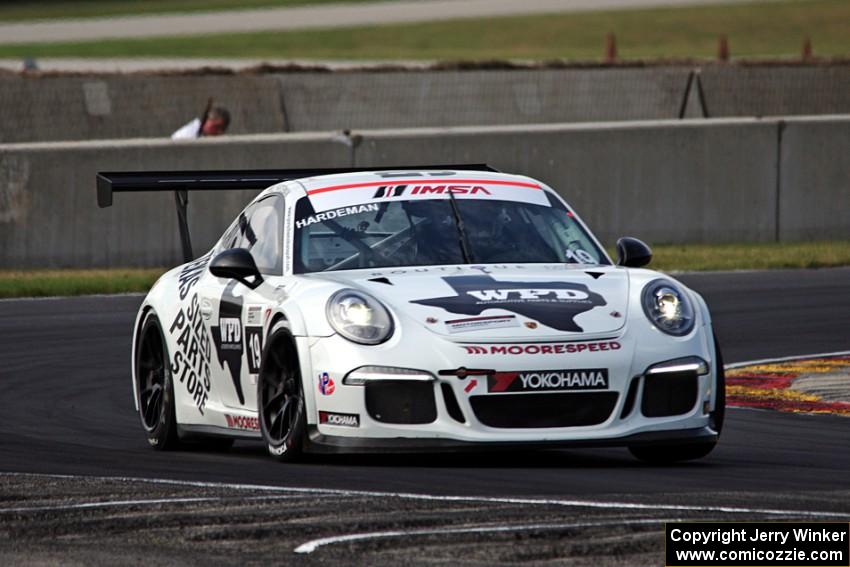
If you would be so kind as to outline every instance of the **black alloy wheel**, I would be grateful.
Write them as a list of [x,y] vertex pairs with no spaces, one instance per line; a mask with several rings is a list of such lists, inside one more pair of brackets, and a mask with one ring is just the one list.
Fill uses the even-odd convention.
[[293,461],[301,454],[306,423],[304,397],[291,336],[285,327],[278,326],[268,341],[263,360],[258,387],[258,402],[261,430],[271,455],[281,461]]
[[154,449],[163,450],[174,448],[177,444],[176,421],[169,359],[162,331],[157,316],[151,312],[146,315],[140,332],[136,360],[136,376],[140,418],[149,443]]

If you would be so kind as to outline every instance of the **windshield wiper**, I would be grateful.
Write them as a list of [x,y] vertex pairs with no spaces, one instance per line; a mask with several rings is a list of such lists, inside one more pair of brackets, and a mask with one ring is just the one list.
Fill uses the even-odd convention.
[[452,192],[450,190],[449,193],[450,201],[458,232],[459,241],[465,264],[472,264],[472,258],[468,246],[464,225],[455,199]]

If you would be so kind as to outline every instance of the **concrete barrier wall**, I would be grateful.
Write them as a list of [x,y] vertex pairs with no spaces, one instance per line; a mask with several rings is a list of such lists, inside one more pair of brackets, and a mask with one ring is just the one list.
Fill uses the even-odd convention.
[[690,69],[672,68],[646,69],[586,69],[455,71],[326,73],[295,73],[278,75],[291,130],[327,130],[509,124],[528,124],[677,118]]
[[[181,256],[173,194],[116,194],[112,208],[100,209],[96,203],[95,176],[98,171],[313,167],[341,167],[351,164],[351,148],[333,140],[331,135],[298,134],[286,136],[254,135],[225,140],[208,140],[184,142],[133,140],[96,143],[36,144],[0,146],[0,267],[168,266],[178,263]],[[256,192],[228,191],[195,193],[190,196],[189,210],[190,226],[195,252],[201,253],[210,247]]]
[[708,116],[714,117],[814,115],[841,114],[850,114],[850,65],[822,66],[738,66],[710,65],[700,70],[699,74],[705,96]]
[[[769,120],[736,119],[578,125],[574,124],[402,130],[376,130],[357,132],[353,140],[330,133],[243,136],[178,143],[140,140],[103,142],[0,145],[0,268],[72,266],[159,266],[179,263],[180,255],[173,195],[116,195],[114,207],[102,210],[96,207],[95,176],[96,171],[366,166],[385,167],[395,164],[487,162],[503,171],[527,174],[549,184],[567,198],[606,245],[623,235],[633,235],[654,243],[796,240],[850,237],[850,116],[831,119]],[[190,198],[190,219],[196,253],[212,245],[252,195],[244,192],[193,194]]]
[[[120,75],[56,76],[0,75],[1,143],[148,137],[164,137],[201,112],[211,95],[234,113],[230,134],[361,129],[672,119],[678,118],[684,107],[686,117],[772,116],[835,113],[850,114],[850,65],[749,66],[708,64],[701,69],[685,66],[488,70],[302,72],[261,75],[196,75],[192,76]],[[698,71],[700,90],[689,78]]]
[[232,117],[230,132],[236,134],[279,132],[286,129],[281,106],[278,82],[273,77],[253,76],[181,76],[106,75],[56,77],[0,76],[0,106],[3,110],[3,118],[0,122],[0,143],[44,141],[155,137],[168,138],[172,132],[203,112],[209,97],[230,110]]
[[850,239],[850,116],[797,119],[784,120],[781,136],[781,177],[778,189],[779,220],[778,235],[780,240]]
[[435,163],[487,162],[501,170],[524,174],[540,179],[558,191],[574,207],[602,240],[612,243],[620,236],[631,235],[657,242],[708,242],[773,240],[775,230],[776,146],[776,124],[745,121],[637,123],[581,126],[573,125],[479,129],[436,130],[425,132],[373,132],[366,135],[356,154],[359,167],[401,162],[410,155]]

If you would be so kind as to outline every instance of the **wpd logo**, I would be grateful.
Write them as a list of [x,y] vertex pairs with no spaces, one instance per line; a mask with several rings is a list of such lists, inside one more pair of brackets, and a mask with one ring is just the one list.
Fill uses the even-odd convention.
[[334,382],[329,376],[327,372],[324,372],[319,375],[319,391],[324,395],[330,395],[334,392],[335,388]]
[[478,315],[488,309],[502,309],[527,317],[557,330],[581,333],[584,329],[574,322],[575,317],[596,307],[606,305],[605,299],[599,294],[591,291],[584,284],[561,281],[542,282],[537,280],[525,281],[508,281],[496,280],[490,275],[471,275],[467,276],[451,276],[442,278],[453,290],[455,295],[412,301],[412,303],[441,308],[449,312],[467,315]]

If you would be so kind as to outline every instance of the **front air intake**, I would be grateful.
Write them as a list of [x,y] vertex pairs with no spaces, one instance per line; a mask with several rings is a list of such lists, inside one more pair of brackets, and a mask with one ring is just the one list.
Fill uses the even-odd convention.
[[607,420],[614,409],[619,395],[615,392],[607,392],[485,395],[470,397],[470,403],[477,419],[486,426],[497,428],[554,428],[588,426],[597,425]]
[[466,423],[466,420],[452,388],[449,384],[443,383],[441,385],[441,389],[448,414],[451,418],[460,423]]
[[371,418],[382,423],[399,424],[423,424],[435,422],[437,415],[433,382],[429,381],[394,380],[372,380],[365,383],[365,402],[367,411]]
[[669,372],[661,374],[652,374],[644,376],[644,383],[641,410],[642,414],[647,417],[669,417],[688,413],[696,406],[698,393],[698,376],[696,371],[687,370],[679,372]]

